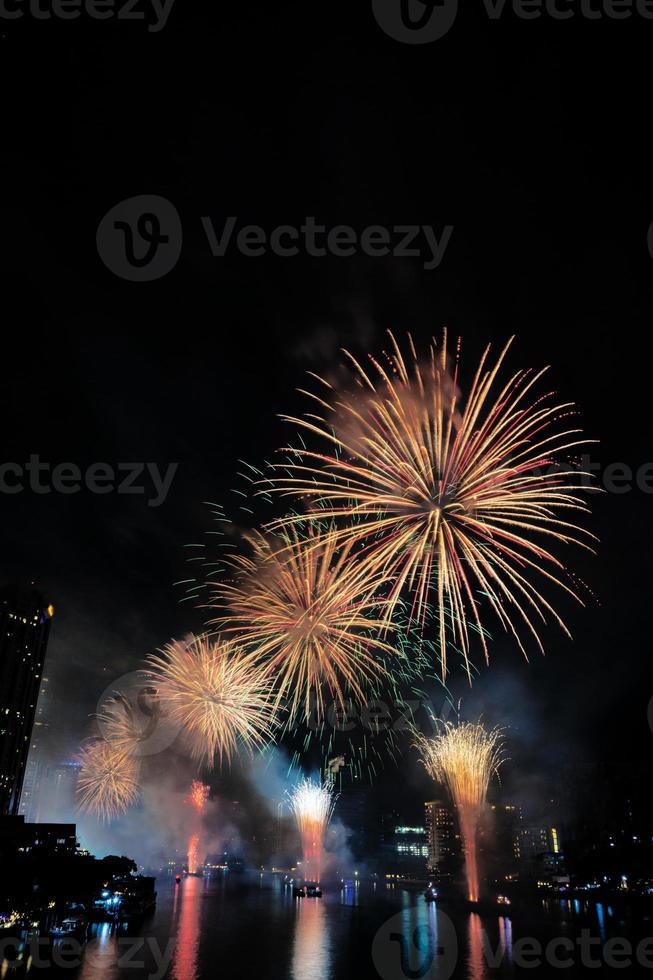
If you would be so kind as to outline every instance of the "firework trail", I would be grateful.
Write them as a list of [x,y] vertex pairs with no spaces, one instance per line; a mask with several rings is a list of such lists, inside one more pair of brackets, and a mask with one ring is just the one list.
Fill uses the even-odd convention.
[[417,744],[423,763],[429,774],[434,780],[447,786],[457,812],[464,850],[468,900],[476,902],[479,896],[479,880],[476,841],[478,822],[485,804],[489,780],[504,760],[502,748],[502,734],[500,729],[486,730],[481,724],[463,723],[454,724],[443,722],[439,733],[432,737],[418,736]]
[[188,873],[195,873],[198,869],[202,818],[211,787],[198,780],[194,780],[191,785],[190,793],[186,801],[193,809],[195,813],[194,823],[196,827],[190,835],[187,849]]
[[114,745],[102,739],[93,739],[83,746],[77,758],[81,766],[77,784],[78,805],[81,810],[93,814],[100,820],[109,822],[125,812],[136,800],[138,796],[139,763],[130,752],[123,747]]
[[285,698],[289,705],[288,725],[301,716],[308,718],[313,701],[318,722],[324,715],[326,689],[329,700],[343,707],[347,695],[362,704],[369,695],[368,686],[390,675],[381,658],[398,653],[379,636],[393,627],[384,610],[384,603],[373,596],[385,582],[384,575],[368,575],[349,554],[349,546],[337,551],[333,535],[323,534],[314,527],[303,540],[293,527],[275,538],[255,532],[248,536],[254,557],[235,556],[228,562],[232,572],[232,580],[214,583],[213,604],[224,609],[213,622],[224,634],[232,634],[238,644],[255,651],[264,665],[265,675],[274,679],[277,705]]
[[250,750],[264,746],[272,736],[274,710],[270,702],[271,683],[262,673],[255,656],[242,654],[230,641],[212,640],[207,637],[191,637],[185,642],[172,641],[159,654],[148,657],[149,674],[172,718],[183,726],[190,739],[193,757],[212,768],[217,754],[219,764],[230,761],[238,744],[242,744]]
[[[426,363],[419,362],[410,336],[408,360],[393,337],[385,365],[372,358],[369,372],[347,353],[355,374],[350,388],[337,389],[325,380],[322,396],[310,395],[317,407],[303,418],[283,417],[327,442],[325,452],[286,448],[295,462],[278,466],[292,475],[274,477],[260,493],[269,494],[270,482],[277,493],[300,496],[310,502],[309,516],[340,523],[329,533],[335,546],[356,545],[361,575],[391,575],[390,611],[405,591],[411,600],[411,618],[422,624],[433,594],[436,603],[443,676],[446,671],[446,618],[449,609],[453,639],[460,646],[469,672],[470,624],[474,625],[487,658],[488,653],[477,601],[481,595],[526,655],[520,630],[525,629],[543,649],[538,630],[549,614],[568,635],[567,627],[541,591],[542,585],[555,585],[580,602],[573,579],[566,583],[566,568],[548,547],[573,544],[592,550],[588,541],[594,535],[564,518],[590,509],[576,492],[588,489],[579,478],[587,476],[564,462],[566,452],[589,441],[565,421],[574,414],[573,404],[554,401],[551,393],[535,394],[544,371],[519,370],[505,381],[498,381],[510,341],[492,364],[489,346],[484,352],[465,400],[459,392],[459,346],[454,360],[447,353],[445,332],[440,351],[432,343]],[[291,514],[268,525],[271,530],[288,527],[307,518]]]
[[305,777],[289,794],[290,806],[296,821],[301,836],[303,857],[304,879],[320,882],[324,836],[333,812],[336,799],[328,782],[321,785]]

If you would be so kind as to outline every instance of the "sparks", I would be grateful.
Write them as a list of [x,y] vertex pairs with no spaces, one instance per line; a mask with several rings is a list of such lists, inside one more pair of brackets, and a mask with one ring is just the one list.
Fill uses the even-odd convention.
[[[361,570],[370,575],[387,574],[394,578],[389,596],[391,610],[405,591],[410,595],[411,619],[422,623],[435,596],[443,677],[446,672],[446,624],[449,609],[452,636],[461,649],[469,674],[470,624],[479,638],[487,660],[486,632],[481,623],[479,600],[483,597],[526,655],[520,628],[525,628],[543,651],[538,629],[549,614],[569,636],[564,622],[540,590],[539,581],[555,585],[580,602],[574,583],[565,581],[565,567],[547,546],[575,544],[590,550],[591,533],[563,517],[590,509],[576,492],[587,489],[580,478],[587,476],[563,462],[566,451],[589,442],[563,421],[573,414],[573,404],[552,402],[552,393],[534,394],[544,371],[519,370],[504,382],[498,380],[511,340],[491,364],[489,347],[485,350],[465,400],[458,389],[458,353],[452,366],[446,349],[446,331],[440,351],[432,344],[427,361],[422,364],[409,337],[410,357],[407,361],[391,333],[392,350],[385,366],[371,358],[373,369],[368,372],[348,353],[355,381],[341,390],[324,381],[324,397],[311,395],[319,409],[303,418],[282,417],[328,442],[327,452],[287,448],[296,461],[282,468],[297,475],[272,478],[275,491],[309,499],[311,515],[339,523],[330,534],[335,545],[356,545]],[[270,523],[270,530],[291,525],[306,518],[290,515]]]
[[244,654],[230,642],[202,637],[191,637],[185,642],[172,641],[159,654],[148,657],[149,673],[163,703],[177,722],[182,725],[190,739],[193,756],[212,768],[217,755],[219,764],[230,761],[239,742],[250,750],[263,747],[272,736],[274,710],[269,700],[270,682],[264,677],[254,656]]
[[139,789],[139,763],[130,752],[123,747],[114,745],[102,739],[93,739],[83,746],[78,757],[81,767],[77,784],[78,805],[82,811],[91,813],[103,821],[111,821],[126,811],[137,800]]
[[441,731],[434,737],[419,736],[417,742],[423,763],[429,774],[434,780],[447,786],[457,812],[464,851],[468,900],[476,902],[479,897],[479,881],[476,838],[478,822],[485,804],[487,791],[491,775],[496,772],[503,761],[501,729],[486,730],[481,724],[461,723],[456,725],[446,722],[441,724]]
[[210,792],[210,786],[205,784],[198,780],[194,780],[191,786],[191,789],[187,801],[195,810],[198,814],[204,811]]
[[324,836],[335,806],[335,798],[331,787],[328,783],[320,784],[304,777],[290,793],[290,805],[300,833],[302,844],[304,877],[309,880],[320,881]]
[[274,678],[277,705],[284,698],[288,700],[290,725],[301,714],[307,719],[314,698],[317,721],[324,717],[325,692],[342,708],[348,694],[361,704],[369,694],[368,686],[389,674],[381,658],[396,652],[379,635],[393,627],[385,612],[385,603],[373,596],[385,581],[383,574],[368,575],[350,555],[348,546],[338,552],[334,535],[313,529],[303,539],[293,527],[288,532],[275,537],[254,533],[248,536],[254,557],[235,556],[231,560],[232,580],[215,583],[213,604],[224,609],[214,623],[226,634],[233,634],[239,644],[253,650],[264,663],[266,675]]

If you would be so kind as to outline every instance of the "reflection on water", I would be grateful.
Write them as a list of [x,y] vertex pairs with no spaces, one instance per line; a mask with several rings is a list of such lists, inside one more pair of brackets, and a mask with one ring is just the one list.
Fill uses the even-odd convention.
[[467,963],[468,967],[467,974],[469,980],[482,980],[485,975],[484,964],[483,936],[481,918],[476,912],[469,914],[468,925],[468,956]]
[[321,899],[304,898],[295,900],[296,913],[291,972],[292,970],[292,980],[325,980],[331,975],[331,951],[329,931],[326,920],[325,906]]
[[91,927],[91,937],[86,947],[80,972],[80,980],[113,980],[117,977],[119,972],[117,962],[118,958],[115,928],[110,922],[100,922]]
[[[217,974],[226,977],[262,977],[266,980],[347,980],[351,977],[382,980],[507,980],[523,972],[513,948],[520,938],[533,937],[544,950],[551,941],[564,936],[574,942],[574,965],[558,978],[587,976],[576,946],[584,930],[597,945],[617,935],[635,943],[650,935],[649,910],[640,914],[624,903],[612,905],[581,898],[551,896],[513,905],[510,916],[477,910],[472,913],[447,897],[426,903],[423,893],[397,886],[393,888],[345,879],[325,889],[323,899],[292,899],[292,888],[276,877],[255,875],[221,875],[213,879],[186,877],[179,886],[161,883],[157,908],[153,916],[125,924],[97,923],[89,927],[88,942],[74,965],[60,943],[55,951],[44,928],[41,935],[23,937],[18,964],[13,956],[2,963],[3,946],[0,942],[0,980],[129,980],[213,980]],[[391,972],[377,976],[371,949],[380,933],[383,937],[378,961]],[[54,963],[47,969],[39,969],[38,952]],[[545,966],[536,975],[547,975]]]
[[500,947],[504,955],[505,960],[510,966],[512,963],[512,922],[510,918],[502,915],[499,919],[499,925]]
[[171,975],[174,980],[197,980],[199,975],[198,966],[198,957],[200,933],[200,919],[201,903],[205,880],[194,877],[185,877],[176,890],[173,903],[173,917],[177,924],[175,944]]
[[[439,912],[436,903],[424,901],[420,895],[416,900],[415,895],[405,890],[401,892],[402,909],[401,970],[406,977],[429,978],[436,980],[440,974],[449,978],[451,971],[451,962],[449,956],[451,952],[451,933],[441,927],[440,917],[443,913]],[[448,923],[446,915],[443,922]]]

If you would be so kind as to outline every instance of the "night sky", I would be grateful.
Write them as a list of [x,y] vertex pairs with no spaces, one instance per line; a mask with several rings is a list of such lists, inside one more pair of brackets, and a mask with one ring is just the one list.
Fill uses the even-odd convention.
[[[51,753],[63,759],[74,753],[104,688],[170,638],[202,627],[204,614],[182,600],[191,544],[206,540],[212,500],[236,513],[239,459],[262,466],[291,435],[277,414],[301,409],[305,371],[330,371],[343,344],[359,354],[383,349],[385,331],[411,332],[422,347],[445,326],[463,338],[463,362],[470,371],[488,341],[499,345],[515,333],[509,367],[551,365],[549,379],[563,398],[576,401],[597,463],[625,463],[634,470],[653,459],[650,431],[650,357],[653,268],[646,237],[653,215],[649,142],[651,21],[520,20],[511,13],[491,22],[480,4],[467,4],[448,35],[432,44],[407,45],[385,35],[367,3],[201,4],[177,0],[165,29],[153,34],[141,23],[18,20],[1,24],[2,57],[10,88],[5,107],[4,306],[0,396],[3,460],[24,465],[32,453],[51,465],[136,462],[179,465],[165,503],[148,507],[149,481],[143,495],[0,493],[3,581],[35,581],[57,608],[49,652],[52,690]],[[469,693],[461,676],[451,681],[467,715],[512,726],[516,759],[529,769],[563,762],[650,758],[653,736],[648,726],[653,495],[634,489],[594,498],[592,528],[601,538],[598,557],[569,556],[598,599],[581,610],[560,602],[575,638],[571,643],[553,626],[545,633],[546,659],[533,650],[530,665],[493,626],[492,663]],[[328,227],[418,223],[454,229],[440,267],[427,271],[419,257],[342,257],[212,256],[199,217],[209,215],[219,228],[229,214],[265,228],[301,224],[309,214]],[[185,233],[180,261],[168,275],[154,282],[126,282],[103,265],[96,247],[96,228],[107,211],[125,198],[160,194],[177,208]],[[396,784],[396,769],[380,778]]]

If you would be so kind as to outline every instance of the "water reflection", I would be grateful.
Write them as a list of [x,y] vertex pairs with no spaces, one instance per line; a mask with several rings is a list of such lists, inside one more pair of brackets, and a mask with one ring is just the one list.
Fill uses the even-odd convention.
[[467,973],[468,980],[482,980],[485,976],[484,961],[483,938],[481,918],[477,913],[470,913],[468,921],[468,955],[467,964],[468,968]]
[[293,980],[326,980],[331,974],[331,950],[329,930],[326,918],[325,906],[322,899],[305,898],[296,900],[296,915],[291,970]]
[[200,917],[202,893],[204,885],[204,880],[196,877],[185,877],[175,896],[173,911],[179,909],[178,915],[175,947],[171,975],[174,980],[197,980],[198,974],[198,956],[200,932]]
[[84,952],[83,960],[79,976],[81,980],[114,980],[119,974],[116,934],[114,925],[109,922],[100,922],[91,926],[91,936]]
[[501,949],[508,964],[512,964],[512,922],[510,917],[499,917],[499,932]]
[[599,927],[600,939],[604,944],[606,937],[604,915],[603,906],[601,903],[597,903],[596,908],[597,915]]

